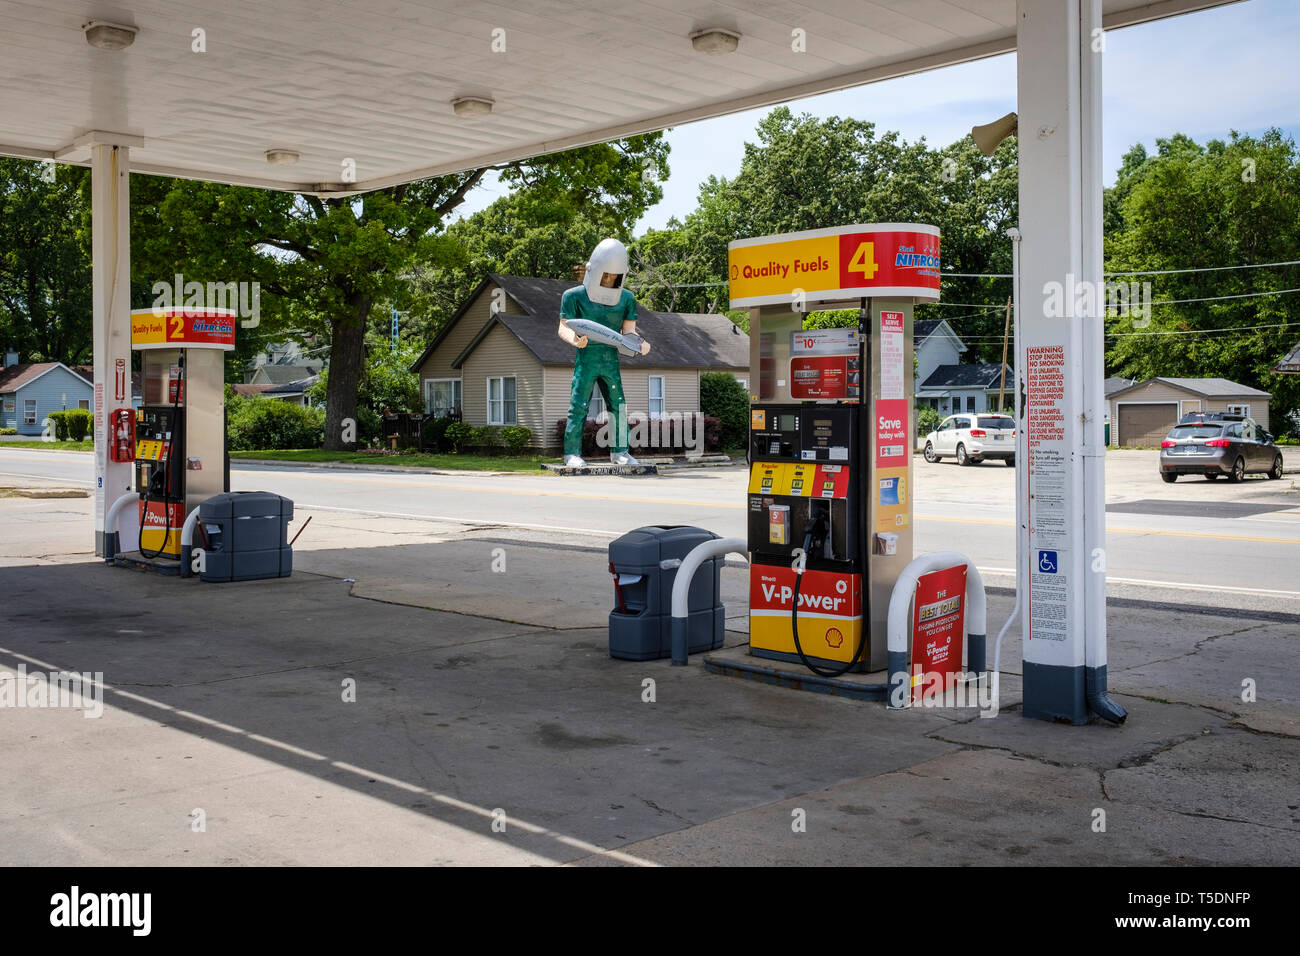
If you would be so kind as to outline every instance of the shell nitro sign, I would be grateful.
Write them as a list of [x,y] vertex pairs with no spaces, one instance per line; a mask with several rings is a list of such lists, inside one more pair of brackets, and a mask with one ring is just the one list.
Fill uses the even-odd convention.
[[845,226],[732,241],[729,245],[730,308],[804,303],[809,308],[819,302],[838,302],[866,296],[934,301],[939,299],[940,269],[940,240],[938,227],[913,223]]
[[137,350],[169,348],[206,348],[232,351],[235,345],[235,324],[239,314],[230,310],[192,308],[133,310],[131,314],[131,347]]

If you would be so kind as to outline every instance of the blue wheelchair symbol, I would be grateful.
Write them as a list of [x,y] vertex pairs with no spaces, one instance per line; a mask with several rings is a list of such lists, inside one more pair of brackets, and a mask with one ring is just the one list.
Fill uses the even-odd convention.
[[1039,550],[1038,570],[1042,573],[1046,573],[1053,574],[1057,573],[1057,551]]

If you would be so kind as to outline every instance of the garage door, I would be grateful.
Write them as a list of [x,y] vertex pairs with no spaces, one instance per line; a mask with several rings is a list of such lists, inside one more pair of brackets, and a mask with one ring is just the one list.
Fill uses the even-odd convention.
[[1118,412],[1119,422],[1119,445],[1132,447],[1158,447],[1169,431],[1177,422],[1177,405],[1173,403],[1167,404],[1120,404]]

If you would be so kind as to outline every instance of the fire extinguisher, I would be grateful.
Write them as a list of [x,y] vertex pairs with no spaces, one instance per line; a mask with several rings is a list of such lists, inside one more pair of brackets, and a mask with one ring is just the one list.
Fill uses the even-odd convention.
[[169,370],[168,393],[168,403],[175,405],[184,404],[184,384],[180,365],[172,365]]
[[132,409],[116,409],[110,415],[111,430],[110,457],[112,461],[122,463],[132,462],[136,459],[135,424],[135,415]]

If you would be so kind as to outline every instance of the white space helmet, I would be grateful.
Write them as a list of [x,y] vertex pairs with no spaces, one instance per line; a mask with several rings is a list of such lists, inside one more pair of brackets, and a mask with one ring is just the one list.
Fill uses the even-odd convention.
[[601,241],[594,249],[587,264],[583,283],[591,300],[596,303],[611,306],[619,303],[628,267],[628,255],[625,247],[618,239],[608,238]]

